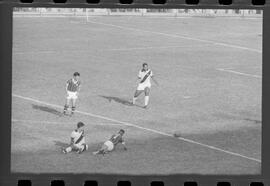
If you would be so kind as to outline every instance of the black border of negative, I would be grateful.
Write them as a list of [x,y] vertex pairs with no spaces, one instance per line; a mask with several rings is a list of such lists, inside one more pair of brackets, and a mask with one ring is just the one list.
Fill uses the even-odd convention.
[[[207,186],[222,185],[243,186],[254,185],[270,185],[270,153],[269,149],[270,145],[270,135],[267,134],[270,132],[270,117],[267,113],[270,109],[270,41],[270,1],[266,0],[265,5],[252,5],[253,0],[233,0],[232,4],[228,5],[220,5],[218,0],[200,0],[199,4],[186,4],[186,0],[167,0],[166,4],[152,4],[152,0],[133,0],[133,4],[121,4],[116,0],[102,0],[98,3],[87,3],[89,0],[67,0],[66,3],[56,3],[52,0],[34,0],[34,3],[22,3],[18,0],[0,0],[0,62],[1,88],[0,105],[1,109],[0,138],[0,186],[12,186],[30,183],[30,185],[36,185],[40,186],[51,185],[52,180],[64,180],[53,182],[57,185],[84,185],[85,181],[89,181],[86,185],[97,185],[101,186],[122,185],[142,186],[143,185],[163,185],[168,186],[179,185],[188,185],[192,186],[199,185]],[[10,166],[11,132],[11,108],[12,52],[12,7],[59,7],[80,8],[84,7],[91,8],[202,8],[249,9],[259,9],[263,10],[263,78],[262,107],[262,175],[241,175],[235,176],[219,175],[215,176],[195,175],[143,176],[115,175],[110,175],[66,174],[27,174],[10,173]],[[18,180],[27,180],[21,182]],[[218,184],[219,181],[224,184]],[[27,181],[31,179],[31,183]],[[24,0],[26,2],[30,0]]]

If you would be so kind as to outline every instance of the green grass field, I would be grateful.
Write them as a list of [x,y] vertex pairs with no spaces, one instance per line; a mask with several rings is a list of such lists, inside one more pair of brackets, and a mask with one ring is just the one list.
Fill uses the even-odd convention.
[[[228,18],[162,18],[119,16],[90,17],[89,22],[82,18],[14,18],[13,31],[12,114],[11,172],[46,173],[72,173],[161,174],[259,174],[261,170],[261,122],[262,66],[262,19]],[[149,109],[129,105],[136,87],[135,80],[143,62],[147,62],[161,86],[152,85]],[[65,101],[65,84],[75,71],[81,72],[82,85],[77,108],[78,112],[72,117],[62,116],[62,107]],[[69,141],[70,134],[79,120],[86,123],[86,140],[89,146],[89,151],[79,155],[75,153],[65,155],[61,153],[61,147],[65,147]],[[108,138],[121,128],[125,129],[128,151],[123,151],[119,145],[113,153],[103,156],[93,156],[92,153]],[[181,134],[182,139],[172,137],[173,133]],[[138,105],[143,105],[143,95],[138,101]]]

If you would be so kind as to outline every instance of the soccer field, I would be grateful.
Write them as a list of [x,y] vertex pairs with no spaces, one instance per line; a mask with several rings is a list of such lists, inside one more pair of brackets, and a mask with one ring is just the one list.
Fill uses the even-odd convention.
[[[262,77],[262,19],[230,18],[202,18],[198,17],[176,18],[161,18],[134,16],[96,16],[89,19],[51,18],[42,17],[36,18],[14,17],[13,32],[12,109],[11,172],[45,173],[70,173],[165,174],[259,174],[261,170],[261,111]],[[132,97],[136,88],[136,78],[143,62],[148,63],[160,85],[152,85],[150,96],[150,104],[148,109],[140,108],[144,101],[142,95],[138,100],[138,106],[131,106]],[[76,70],[81,74],[82,86],[77,106],[78,113],[71,117],[61,115],[65,99],[65,88],[66,82]],[[86,141],[90,150],[81,154],[71,153],[66,155],[62,154],[60,149],[69,143],[71,133],[79,120],[85,123]],[[125,138],[128,150],[124,152],[120,146],[113,152],[104,156],[91,155],[101,144],[121,128],[126,130]],[[179,138],[172,137],[174,133],[181,134]]]

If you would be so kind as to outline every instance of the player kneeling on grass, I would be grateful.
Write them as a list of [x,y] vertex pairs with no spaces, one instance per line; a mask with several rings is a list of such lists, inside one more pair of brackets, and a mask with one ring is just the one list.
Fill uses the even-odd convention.
[[82,153],[82,152],[87,150],[88,149],[88,145],[85,143],[84,128],[84,123],[80,122],[77,123],[77,127],[73,132],[72,130],[71,136],[71,140],[70,145],[66,148],[61,151],[64,153],[68,153],[72,151],[76,151],[78,153]]
[[112,135],[110,139],[103,144],[102,147],[97,151],[92,153],[95,155],[98,154],[103,154],[103,155],[109,152],[114,150],[115,146],[120,143],[123,145],[125,151],[126,149],[127,151],[126,145],[125,147],[125,143],[123,139],[123,136],[125,132],[122,128],[118,133],[119,134],[116,134]]
[[66,85],[66,89],[67,95],[66,102],[65,104],[63,113],[66,114],[67,114],[68,109],[70,106],[70,102],[72,102],[71,109],[71,115],[73,115],[76,107],[76,101],[78,97],[78,92],[80,91],[80,87],[81,83],[79,79],[80,75],[78,72],[76,72],[73,74],[73,78],[68,80]]

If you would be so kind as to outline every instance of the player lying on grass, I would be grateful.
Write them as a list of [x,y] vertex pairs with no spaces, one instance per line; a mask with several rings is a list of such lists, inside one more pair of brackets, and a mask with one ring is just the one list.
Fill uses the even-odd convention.
[[80,87],[81,83],[79,79],[80,78],[80,74],[77,72],[76,71],[73,75],[73,78],[69,79],[67,82],[66,87],[66,91],[67,95],[63,113],[66,115],[69,107],[70,107],[70,102],[72,103],[71,106],[71,114],[69,115],[73,115],[76,107],[76,101],[78,97],[78,94],[80,90]]
[[82,153],[82,152],[87,150],[88,149],[88,145],[85,143],[84,128],[84,123],[80,122],[77,123],[77,128],[73,131],[72,131],[71,135],[71,139],[70,144],[67,148],[63,149],[62,150],[63,153],[68,153],[72,151],[76,151],[78,153]]
[[148,65],[147,63],[143,63],[142,67],[143,67],[139,72],[138,76],[139,82],[136,90],[134,95],[132,103],[135,104],[136,101],[139,95],[143,92],[145,93],[145,101],[144,108],[147,108],[149,101],[149,97],[151,85],[151,79],[156,83],[154,84],[158,85],[158,83],[154,78],[153,73],[149,68],[148,70]]
[[125,151],[126,150],[128,149],[126,148],[124,140],[123,141],[123,136],[125,132],[122,128],[118,133],[119,134],[116,134],[112,135],[110,139],[106,141],[98,151],[93,152],[94,155],[99,154],[103,154],[103,155],[109,152],[114,150],[115,146],[120,143],[123,145]]

